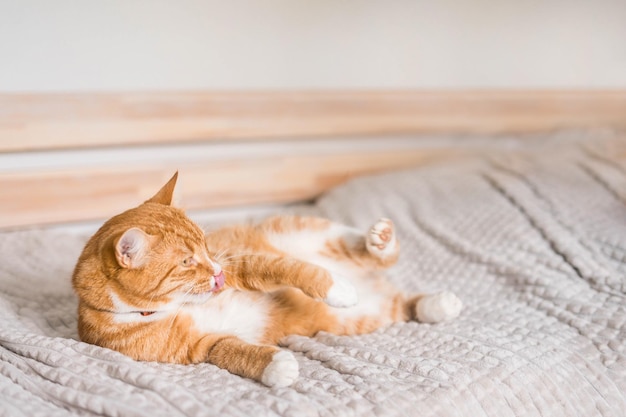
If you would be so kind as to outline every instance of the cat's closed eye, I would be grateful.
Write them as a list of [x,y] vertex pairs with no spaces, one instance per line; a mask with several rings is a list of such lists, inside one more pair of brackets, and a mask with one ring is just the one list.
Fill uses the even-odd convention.
[[197,261],[192,257],[188,257],[184,259],[183,259],[181,263],[182,266],[185,267],[190,267],[195,266],[197,265]]

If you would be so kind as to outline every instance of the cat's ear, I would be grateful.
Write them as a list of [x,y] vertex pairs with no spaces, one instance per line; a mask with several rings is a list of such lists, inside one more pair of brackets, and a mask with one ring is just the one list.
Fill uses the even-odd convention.
[[140,267],[145,261],[150,248],[150,236],[140,229],[138,228],[130,228],[118,239],[115,245],[115,250],[116,258],[120,266],[130,269]]
[[172,203],[173,197],[178,175],[178,171],[172,176],[172,177],[153,197],[146,201],[147,202],[157,203],[170,206]]

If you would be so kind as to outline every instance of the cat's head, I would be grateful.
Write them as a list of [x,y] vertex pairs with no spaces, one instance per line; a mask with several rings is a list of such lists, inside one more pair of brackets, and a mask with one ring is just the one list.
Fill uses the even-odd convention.
[[177,177],[177,172],[153,197],[137,207],[124,212],[108,220],[86,245],[74,271],[73,281],[74,287],[82,302],[90,304],[93,308],[121,312],[151,312],[163,307],[172,307],[183,303],[204,302],[221,290],[224,285],[224,275],[220,266],[208,253],[204,232],[179,209],[171,205]]

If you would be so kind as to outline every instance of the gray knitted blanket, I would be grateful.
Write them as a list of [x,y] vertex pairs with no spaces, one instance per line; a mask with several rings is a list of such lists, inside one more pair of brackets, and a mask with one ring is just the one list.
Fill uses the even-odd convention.
[[206,364],[186,366],[136,362],[120,354],[76,341],[76,301],[70,286],[71,271],[87,236],[58,230],[7,232],[0,235],[0,416],[104,415],[109,416],[442,416],[626,416],[626,148],[619,140],[600,146],[593,142],[547,145],[529,152],[500,153],[483,158],[358,179],[333,190],[311,206],[295,208],[301,212],[320,215],[365,228],[377,217],[388,216],[396,222],[402,244],[401,263],[390,272],[390,279],[409,292],[451,289],[465,302],[461,316],[453,322],[433,325],[414,323],[397,324],[366,335],[349,338],[322,333],[313,338],[291,336],[285,343],[300,363],[300,376],[293,386],[274,390]]

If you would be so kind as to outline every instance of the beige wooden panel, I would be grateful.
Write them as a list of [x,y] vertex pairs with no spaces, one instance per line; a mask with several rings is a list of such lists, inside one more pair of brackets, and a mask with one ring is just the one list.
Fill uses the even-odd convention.
[[39,94],[0,94],[0,152],[46,149],[240,139],[291,138],[319,136],[372,135],[455,132],[472,133],[535,132],[563,128],[605,126],[626,128],[626,90],[620,91],[350,91],[343,92],[323,91],[281,92],[206,92]]
[[0,227],[14,227],[28,225],[107,218],[140,203],[155,193],[176,170],[180,168],[179,185],[182,191],[182,205],[188,209],[212,208],[260,203],[276,203],[297,201],[313,198],[329,188],[357,175],[422,164],[456,156],[458,152],[440,149],[426,150],[399,150],[384,152],[353,153],[300,156],[287,156],[216,161],[209,164],[196,162],[184,166],[140,165],[108,166],[104,168],[79,168],[32,172],[16,172],[0,173]]

